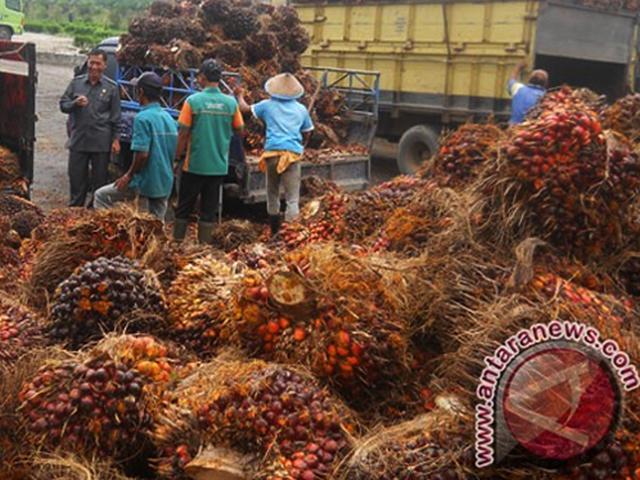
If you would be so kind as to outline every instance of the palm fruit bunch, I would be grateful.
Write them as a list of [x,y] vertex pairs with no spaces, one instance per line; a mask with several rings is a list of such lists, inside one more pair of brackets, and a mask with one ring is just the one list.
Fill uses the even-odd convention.
[[622,432],[617,435],[618,438],[611,441],[590,456],[572,460],[565,469],[567,473],[558,477],[563,480],[626,480],[636,478],[640,475],[640,458],[637,442],[633,442],[632,437]]
[[[132,65],[145,66],[150,63],[151,59],[149,53],[151,48],[155,47],[155,45],[149,45],[146,41],[141,38],[137,38],[130,34],[125,34],[121,36],[119,46],[117,52],[118,61],[126,65]],[[163,62],[158,65],[164,65],[164,62]]]
[[26,197],[28,192],[28,182],[22,176],[19,159],[17,155],[7,148],[1,145],[0,146],[0,191],[10,192],[23,197]]
[[[64,342],[71,348],[78,348],[85,344],[102,336],[104,332],[111,332],[126,327],[118,322],[126,321],[129,331],[135,331],[146,326],[145,320],[153,315],[163,315],[165,311],[164,297],[158,281],[152,272],[143,270],[137,262],[122,257],[110,258],[101,257],[81,267],[58,287],[55,294],[51,311],[51,335],[54,339]],[[137,313],[141,315],[137,318],[132,316]]]
[[497,155],[497,146],[504,135],[501,129],[492,124],[465,124],[445,137],[441,142],[441,146],[433,170],[433,172],[429,161],[419,174],[423,177],[435,176],[442,185],[453,187],[463,186],[476,179],[479,171],[489,160]]
[[205,21],[212,25],[223,23],[231,12],[233,8],[232,2],[229,0],[205,0],[201,6]]
[[619,276],[626,291],[629,295],[640,296],[640,258],[636,257],[631,257],[624,262],[619,272]]
[[177,16],[179,14],[179,10],[174,3],[166,0],[156,0],[150,5],[149,10],[151,16],[155,16],[159,17],[170,18]]
[[[297,312],[296,307],[303,310],[310,300],[302,278],[294,273],[284,270],[274,272],[271,269],[264,273],[254,270],[245,271],[241,283],[235,293],[232,305],[235,326],[248,351],[272,359],[280,360],[294,349],[300,355],[301,345],[307,338],[307,326],[304,318],[294,321]],[[289,349],[280,344],[281,336],[292,343]],[[268,282],[275,277],[276,282]]]
[[36,445],[54,449],[59,448],[75,452],[87,452],[115,458],[132,458],[135,454],[131,446],[140,444],[146,433],[152,426],[152,419],[147,410],[144,388],[146,380],[139,372],[115,361],[107,353],[52,362],[41,368],[35,377],[24,385],[19,395],[21,403],[20,412],[29,436]]
[[630,196],[640,188],[640,163],[637,156],[625,143],[612,135],[604,136],[598,116],[583,104],[576,101],[567,88],[547,95],[543,102],[547,107],[537,116],[512,129],[510,137],[502,146],[502,153],[508,162],[489,175],[494,175],[493,199],[498,205],[489,206],[492,212],[507,212],[509,219],[502,220],[507,226],[512,225],[515,233],[541,237],[567,252],[588,256],[603,254],[606,249],[615,247],[619,244]]
[[113,209],[96,211],[86,218],[82,218],[69,229],[68,236],[90,243],[89,251],[96,258],[100,256],[126,256],[132,258],[140,258],[155,240],[163,240],[165,236],[162,223],[155,218],[145,213],[140,213],[126,206]]
[[0,215],[12,217],[24,211],[32,211],[42,217],[44,216],[42,210],[37,207],[34,203],[19,196],[11,194],[0,193]]
[[244,44],[245,52],[248,59],[252,64],[254,64],[262,60],[269,60],[275,57],[278,53],[278,37],[274,34],[270,32],[262,33],[258,32],[251,35]]
[[455,240],[463,239],[465,235],[459,234],[462,228],[458,212],[463,211],[460,207],[459,195],[448,189],[439,187],[435,182],[430,181],[418,192],[407,206],[398,208],[392,212],[379,231],[374,234],[367,242],[373,242],[372,250],[375,252],[382,251],[398,252],[407,257],[416,257],[422,254],[429,243],[441,239],[452,247]]
[[12,217],[11,224],[12,229],[17,232],[22,239],[30,238],[32,231],[36,229],[44,220],[44,215],[42,212],[31,209],[29,210],[23,210]]
[[224,33],[229,39],[236,40],[243,40],[247,37],[258,31],[260,27],[257,15],[251,8],[234,8],[225,17],[222,25]]
[[259,453],[257,472],[252,478],[267,480],[308,480],[322,478],[329,478],[334,466],[349,446],[348,432],[353,429],[345,410],[326,392],[305,376],[285,367],[258,364],[255,368],[229,379],[217,389],[211,401],[203,404],[195,411],[200,428],[208,433],[210,443],[214,445],[228,445],[232,448],[243,453]]
[[[403,279],[387,277],[365,258],[359,258],[344,250],[329,244],[318,244],[287,254],[288,265],[281,265],[262,272],[252,271],[245,272],[242,285],[234,298],[235,325],[246,348],[254,354],[271,361],[305,365],[317,376],[338,389],[350,392],[350,399],[354,405],[361,401],[365,402],[377,388],[397,380],[408,364],[408,324],[400,314],[402,306],[394,297],[404,289]],[[388,292],[393,283],[396,293]]]
[[394,179],[362,192],[358,192],[350,196],[350,200],[344,215],[344,221],[347,227],[347,233],[349,241],[357,243],[361,242],[366,238],[377,232],[395,209],[407,206],[411,201],[416,193],[425,182],[415,177],[399,176]]
[[[446,439],[446,446],[432,439],[428,433],[406,442],[389,445],[388,450],[384,452],[386,465],[379,465],[381,473],[377,474],[368,471],[351,473],[348,478],[356,480],[393,480],[406,478],[413,480],[469,480],[476,478],[470,474],[465,473],[458,461],[453,459],[444,466],[440,466],[443,458],[452,457],[451,448],[460,449],[464,447],[463,439]],[[469,455],[466,455],[467,465],[471,465]]]
[[246,61],[246,55],[243,47],[243,43],[238,41],[228,41],[223,43],[208,44],[204,54],[205,58],[215,58],[226,65],[230,68],[240,68]]
[[92,352],[97,355],[102,353],[107,354],[115,361],[122,364],[126,367],[134,370],[146,378],[149,387],[167,384],[178,376],[182,357],[176,348],[168,345],[149,335],[139,334],[135,335],[124,335],[107,337],[95,346]]
[[232,251],[243,245],[255,243],[259,238],[262,228],[260,225],[248,221],[236,220],[230,220],[215,226],[212,235],[212,245],[226,252]]
[[5,362],[13,362],[23,354],[34,348],[45,345],[46,341],[43,323],[36,314],[32,312],[24,306],[14,303],[4,297],[0,296],[0,363]]
[[18,155],[13,152],[4,146],[0,146],[0,184],[13,181],[21,175]]
[[398,479],[425,480],[469,480],[480,477],[471,474],[473,467],[473,450],[459,412],[453,412],[445,407],[439,406],[443,403],[439,397],[436,401],[438,406],[431,412],[401,423],[377,430],[357,441],[354,449],[349,458],[343,463],[342,468],[337,477],[342,480],[394,480]]
[[211,256],[196,260],[181,271],[171,285],[167,293],[168,301],[168,314],[171,337],[195,352],[201,357],[208,357],[214,355],[219,347],[229,345],[232,329],[227,325],[230,316],[228,312],[234,286],[239,280],[239,276],[231,267]]
[[26,267],[27,293],[31,305],[44,309],[47,295],[52,297],[60,283],[69,277],[75,269],[87,262],[102,257],[125,256],[131,258],[142,258],[155,250],[165,237],[162,222],[147,214],[142,214],[125,205],[113,209],[99,210],[77,219],[71,214],[65,229],[54,229],[47,241],[38,243],[32,263]]
[[148,45],[153,43],[158,44],[165,44],[172,40],[169,30],[169,20],[156,16],[149,16],[145,15],[133,19],[129,26],[129,33],[131,37],[126,38],[145,40]]
[[276,261],[279,254],[272,248],[262,243],[255,243],[253,244],[243,245],[228,253],[229,260],[240,263],[246,266],[250,269],[257,270],[267,269],[270,268],[271,264]]
[[302,210],[298,219],[292,222],[285,223],[273,241],[276,246],[291,250],[302,247],[311,243],[341,239],[344,231],[344,216],[347,206],[347,196],[340,193],[330,193],[307,204]]
[[618,100],[604,111],[602,115],[603,121],[603,127],[614,130],[624,135],[634,142],[640,138],[640,121],[638,118],[640,115],[640,94],[632,94],[624,97]]
[[628,298],[599,293],[578,285],[553,273],[538,273],[530,283],[530,287],[533,292],[540,295],[548,301],[558,302],[559,307],[570,315],[579,317],[587,323],[596,327],[603,336],[614,339],[621,345],[626,345],[625,332],[632,330],[635,313],[633,302]]

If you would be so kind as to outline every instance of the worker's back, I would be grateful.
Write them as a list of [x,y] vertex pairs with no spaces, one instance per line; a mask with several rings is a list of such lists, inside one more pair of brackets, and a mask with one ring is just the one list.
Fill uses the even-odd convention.
[[228,171],[229,148],[233,131],[234,122],[238,124],[239,113],[236,100],[231,96],[223,94],[220,89],[211,87],[193,95],[187,99],[185,107],[179,119],[180,124],[191,128],[191,137],[184,169],[189,172],[201,175],[226,175]]
[[509,84],[509,91],[512,96],[512,110],[510,122],[512,124],[517,124],[523,122],[527,114],[538,102],[545,93],[545,89],[541,86],[529,84],[526,85],[512,80]]

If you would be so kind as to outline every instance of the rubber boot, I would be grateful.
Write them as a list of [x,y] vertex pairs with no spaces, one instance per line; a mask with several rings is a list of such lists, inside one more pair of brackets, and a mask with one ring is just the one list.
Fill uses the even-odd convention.
[[178,242],[182,242],[186,236],[187,231],[189,222],[184,219],[175,219],[174,223],[173,234],[174,240]]
[[198,242],[201,244],[212,244],[212,231],[215,223],[203,222],[198,222]]
[[280,215],[272,215],[270,216],[269,216],[271,232],[272,236],[276,235],[280,229],[281,223],[281,219]]

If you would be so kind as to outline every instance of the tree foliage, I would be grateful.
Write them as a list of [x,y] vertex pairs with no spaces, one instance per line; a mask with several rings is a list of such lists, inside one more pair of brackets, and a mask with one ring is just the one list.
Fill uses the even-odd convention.
[[28,20],[45,20],[58,23],[81,22],[89,23],[112,29],[126,30],[130,19],[149,5],[152,0],[25,0],[25,11]]

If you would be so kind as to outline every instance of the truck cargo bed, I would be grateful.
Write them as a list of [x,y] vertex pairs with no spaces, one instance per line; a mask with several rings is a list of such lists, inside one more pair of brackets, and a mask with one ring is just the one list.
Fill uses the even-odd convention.
[[[369,185],[371,173],[370,157],[366,155],[335,154],[330,156],[322,157],[312,162],[302,161],[302,178],[311,176],[315,176],[336,183],[342,190],[351,191],[366,189]],[[257,157],[247,157],[247,172],[239,189],[233,185],[225,185],[225,192],[241,199],[246,203],[257,203],[266,201],[266,181],[265,174],[259,170]]]

